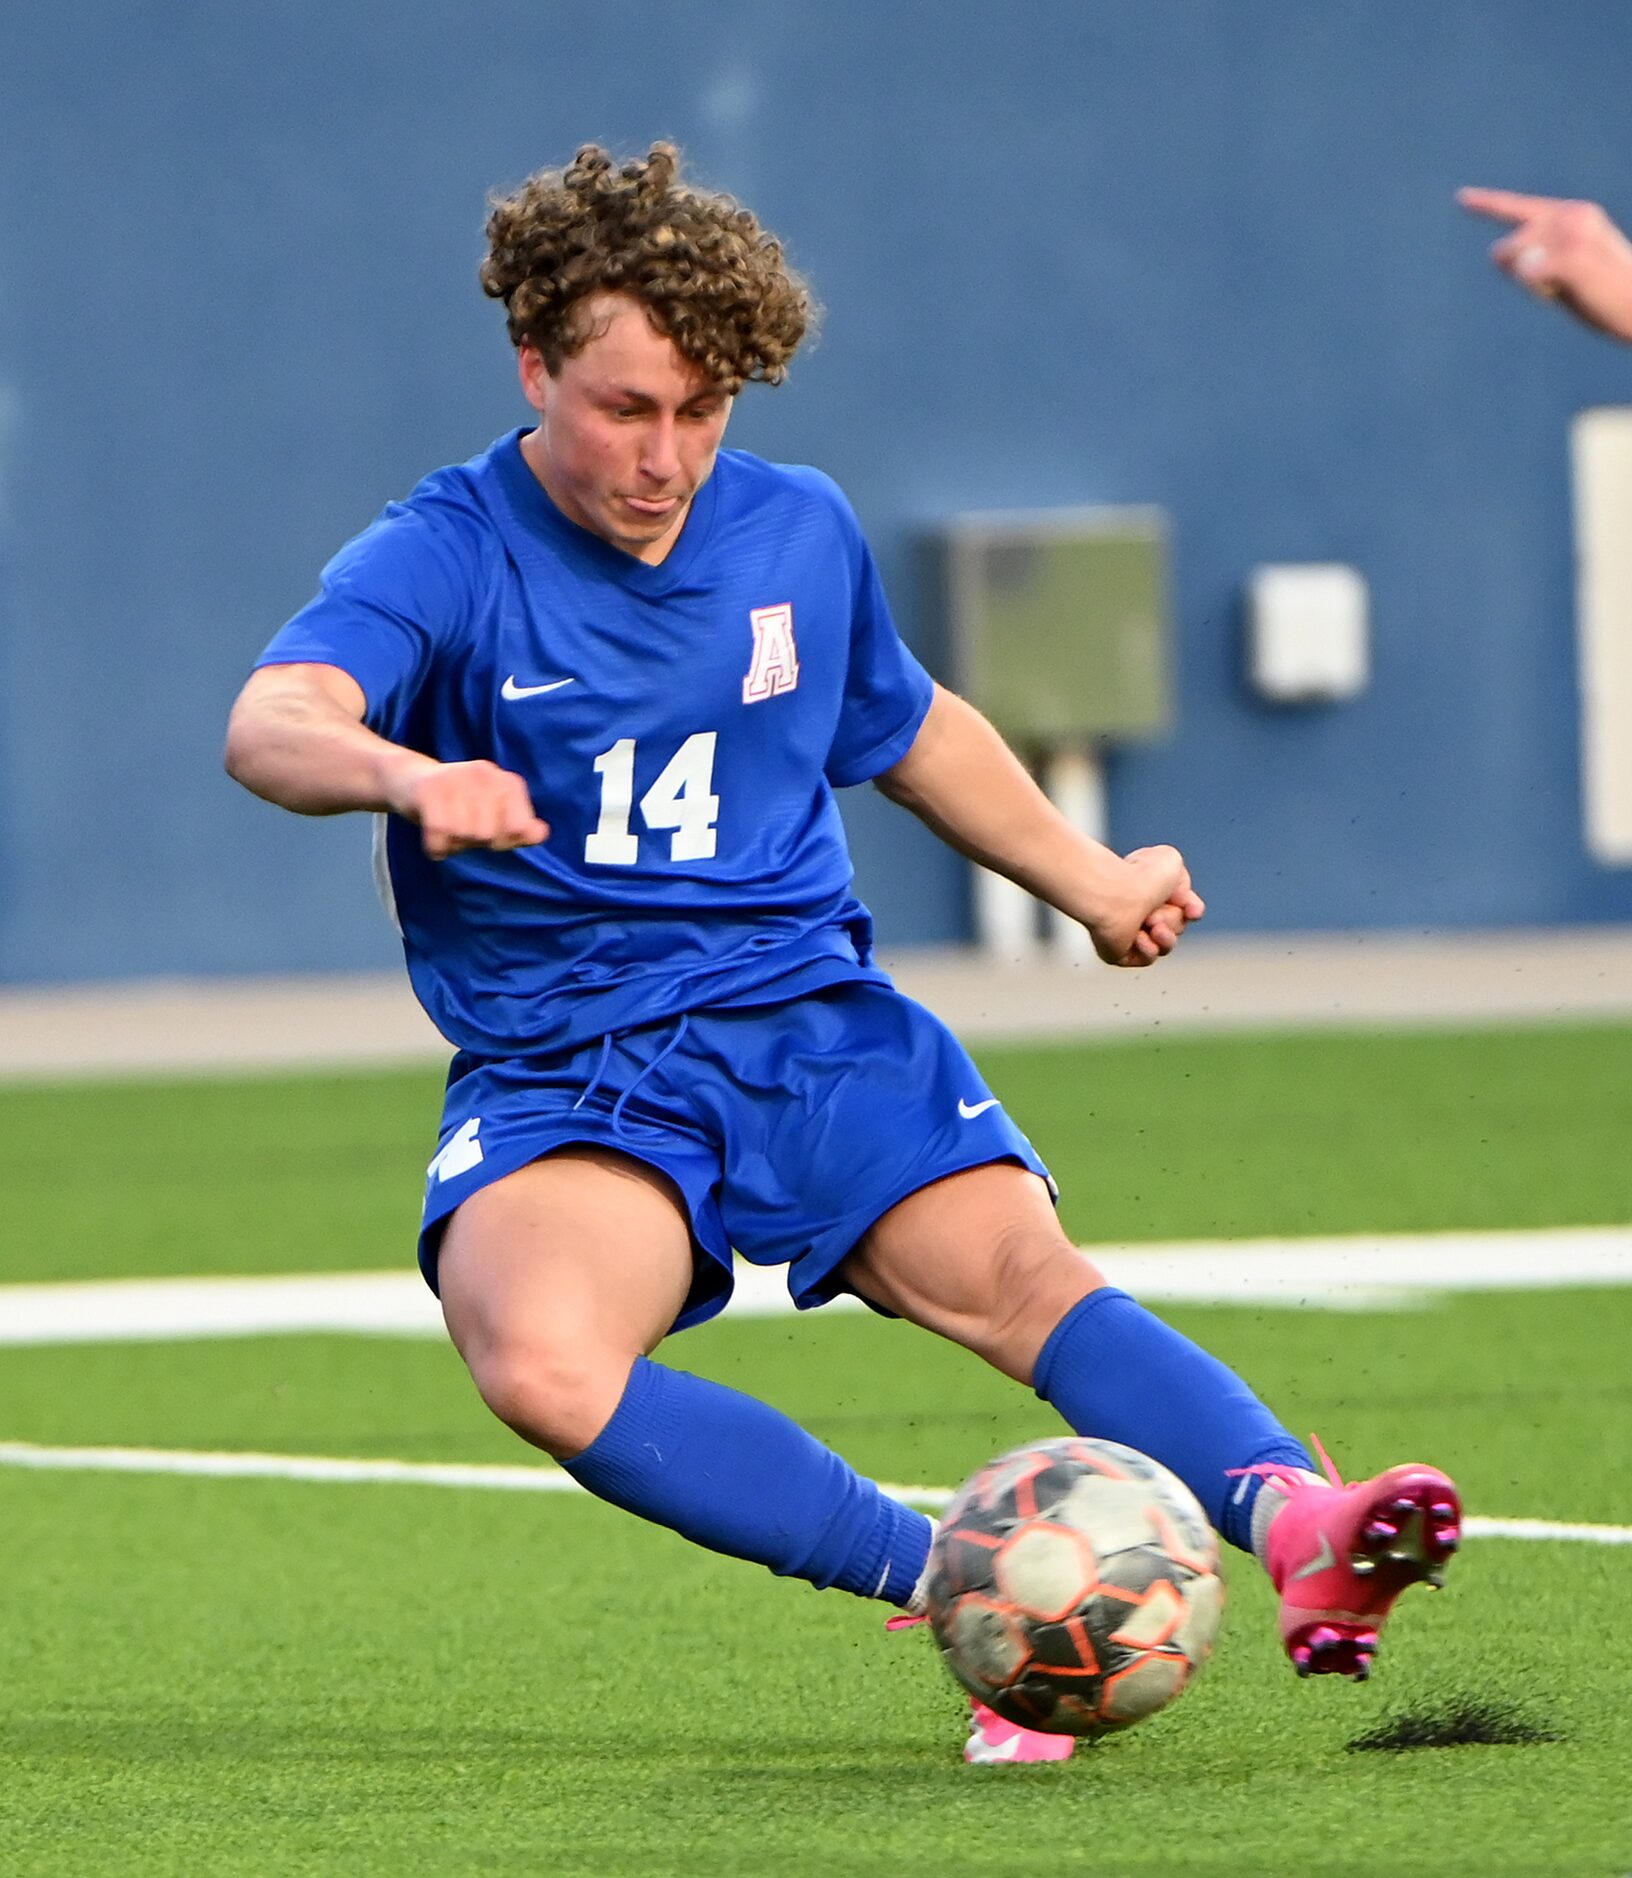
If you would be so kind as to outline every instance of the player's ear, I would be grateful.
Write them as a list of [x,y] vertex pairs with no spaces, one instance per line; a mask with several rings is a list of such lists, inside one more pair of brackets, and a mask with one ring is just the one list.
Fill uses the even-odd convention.
[[518,375],[524,397],[534,410],[542,413],[548,400],[550,376],[541,353],[536,346],[525,343],[518,348]]

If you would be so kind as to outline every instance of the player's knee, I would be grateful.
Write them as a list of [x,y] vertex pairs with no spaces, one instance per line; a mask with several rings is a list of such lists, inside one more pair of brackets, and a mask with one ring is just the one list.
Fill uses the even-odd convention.
[[571,1458],[587,1448],[610,1420],[627,1383],[631,1358],[624,1354],[551,1337],[504,1339],[466,1357],[474,1380],[485,1403],[505,1425],[559,1460]]

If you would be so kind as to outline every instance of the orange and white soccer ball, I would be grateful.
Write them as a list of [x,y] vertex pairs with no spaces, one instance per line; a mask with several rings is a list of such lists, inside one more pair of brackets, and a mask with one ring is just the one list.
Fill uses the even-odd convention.
[[1197,1499],[1170,1471],[1140,1452],[1110,1441],[1074,1436],[1026,1445],[987,1464],[962,1487],[942,1519],[932,1546],[926,1583],[929,1617],[947,1665],[964,1688],[1008,1721],[1025,1728],[1090,1737],[1125,1728],[1165,1707],[1185,1688],[1213,1651],[1224,1601],[1216,1537]]

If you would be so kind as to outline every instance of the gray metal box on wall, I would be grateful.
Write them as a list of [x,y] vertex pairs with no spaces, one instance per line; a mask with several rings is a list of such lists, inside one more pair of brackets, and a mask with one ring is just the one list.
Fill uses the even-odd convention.
[[1063,509],[963,514],[946,523],[939,537],[943,552],[954,687],[981,710],[1009,740],[1027,749],[1082,742],[1111,743],[1152,738],[1165,732],[1171,716],[1170,637],[1167,567],[1167,517],[1155,507],[1086,507]]

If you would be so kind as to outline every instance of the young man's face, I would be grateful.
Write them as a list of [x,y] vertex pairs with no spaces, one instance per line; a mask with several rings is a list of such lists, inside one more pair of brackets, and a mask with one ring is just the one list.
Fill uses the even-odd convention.
[[626,295],[600,295],[585,308],[594,336],[552,376],[534,347],[520,349],[522,390],[539,415],[539,426],[522,440],[523,454],[557,507],[573,521],[644,562],[660,564],[678,537],[693,497],[711,472],[733,401],[652,325],[642,305]]

